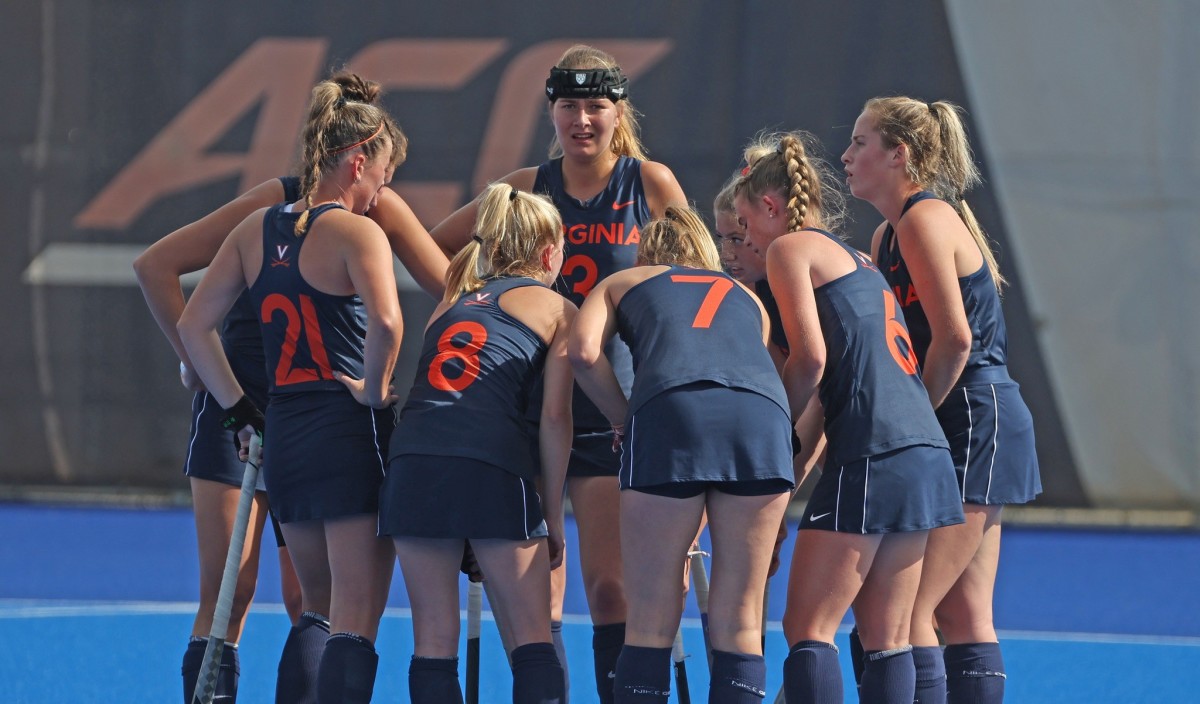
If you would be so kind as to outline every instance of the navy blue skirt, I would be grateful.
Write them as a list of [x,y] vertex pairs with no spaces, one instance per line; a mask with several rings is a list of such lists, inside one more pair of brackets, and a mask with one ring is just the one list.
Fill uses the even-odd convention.
[[974,504],[1022,504],[1033,500],[1042,490],[1035,444],[1033,419],[1020,393],[1018,384],[1010,380],[996,383],[972,384],[953,388],[936,412],[949,443],[958,479],[961,502]]
[[355,401],[348,391],[320,391],[273,397],[267,411],[263,472],[272,509],[281,523],[310,520],[325,520],[378,512],[380,486],[384,477],[387,446],[395,421],[395,409],[374,410]]
[[861,534],[920,531],[965,522],[962,504],[957,493],[952,461],[946,449],[923,445],[916,445],[865,458],[840,466],[828,466],[823,469],[799,525],[799,529],[812,529]]
[[468,458],[449,456],[405,454],[392,458],[381,492],[379,534],[395,538],[488,539],[525,540],[547,536],[539,497],[533,483],[494,465]]
[[622,447],[620,480],[622,489],[647,487],[685,482],[745,482],[767,480],[784,480],[788,489],[794,481],[791,445],[792,428],[787,413],[770,399],[752,391],[728,387],[714,382],[697,382],[670,389],[651,398],[629,418]]

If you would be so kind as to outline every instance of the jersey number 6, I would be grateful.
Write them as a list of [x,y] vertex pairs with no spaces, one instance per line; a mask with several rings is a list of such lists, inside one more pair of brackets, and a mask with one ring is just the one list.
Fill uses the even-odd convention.
[[[892,357],[904,372],[909,375],[915,375],[918,370],[918,364],[907,328],[897,317],[897,302],[891,291],[883,290],[884,306],[886,318],[885,335],[888,347]],[[904,342],[903,349],[899,343]]]

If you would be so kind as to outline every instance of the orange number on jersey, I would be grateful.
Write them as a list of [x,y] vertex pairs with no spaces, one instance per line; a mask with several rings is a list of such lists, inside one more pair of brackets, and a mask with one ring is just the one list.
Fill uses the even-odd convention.
[[[270,323],[276,311],[282,312],[286,319],[286,330],[279,361],[275,371],[275,385],[281,386],[324,379],[328,380],[333,378],[315,310],[310,296],[299,294],[300,307],[299,311],[291,300],[281,294],[273,293],[264,298],[261,311],[262,323]],[[303,332],[313,361],[318,365],[316,369],[292,366],[301,332]]]
[[702,303],[692,324],[692,328],[709,328],[718,308],[729,291],[733,289],[735,283],[730,279],[718,276],[692,275],[671,275],[672,281],[684,283],[705,283],[710,284],[710,288]]
[[[478,354],[487,340],[487,331],[480,323],[469,321],[463,321],[448,327],[439,338],[437,345],[438,353],[431,362],[428,372],[428,380],[434,388],[444,391],[462,391],[478,377],[480,370]],[[444,364],[452,359],[461,360],[464,368],[459,376],[453,379],[447,377],[444,372]],[[463,345],[455,345],[453,339],[457,334],[464,333],[469,337]]]
[[[887,317],[885,331],[885,335],[890,353],[899,366],[906,374],[913,375],[918,372],[918,364],[907,328],[897,317],[897,302],[891,291],[883,290],[885,312]],[[900,341],[904,342],[904,347],[899,346]]]
[[576,269],[583,268],[583,278],[572,285],[572,292],[586,298],[598,280],[598,269],[596,263],[591,257],[581,254],[574,254],[565,261],[562,267],[562,276],[571,276]]

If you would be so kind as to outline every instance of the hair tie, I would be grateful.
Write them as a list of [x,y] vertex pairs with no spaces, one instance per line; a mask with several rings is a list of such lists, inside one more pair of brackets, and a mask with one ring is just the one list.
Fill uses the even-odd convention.
[[369,136],[359,141],[331,152],[330,153],[331,156],[335,156],[339,154],[353,149],[363,145],[371,141],[381,133],[384,127],[384,121],[381,121],[378,128]]
[[347,101],[344,97],[339,97],[335,103],[335,109],[340,109],[346,105]]
[[518,195],[518,190],[514,187],[509,186],[511,189],[509,197],[510,202],[515,201]]
[[741,170],[741,177],[745,177],[749,175],[751,170],[751,166],[746,164]]
[[926,105],[928,110],[930,114],[936,116],[936,112],[933,103],[927,103]]
[[477,234],[473,235],[472,236],[472,240],[473,240],[481,246],[484,244],[484,240]]

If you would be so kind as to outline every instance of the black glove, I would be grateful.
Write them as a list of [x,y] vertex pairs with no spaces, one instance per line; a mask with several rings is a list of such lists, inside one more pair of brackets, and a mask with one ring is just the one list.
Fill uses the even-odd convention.
[[801,452],[802,448],[801,441],[793,429],[791,437],[792,453],[794,459]]
[[240,452],[241,447],[237,435],[240,430],[247,425],[251,426],[262,440],[265,428],[265,418],[262,413],[247,396],[243,395],[232,408],[224,409],[226,414],[221,423],[223,428],[229,430],[233,433],[233,443],[236,451]]

